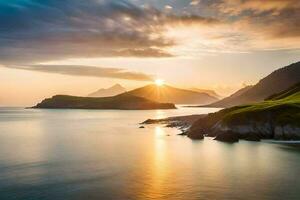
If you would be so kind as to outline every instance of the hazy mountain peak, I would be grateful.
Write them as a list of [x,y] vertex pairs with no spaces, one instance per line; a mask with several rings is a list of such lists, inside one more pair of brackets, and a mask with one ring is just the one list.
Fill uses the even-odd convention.
[[107,89],[119,89],[126,90],[124,87],[117,83],[117,84],[114,85]]
[[221,98],[222,97],[213,90],[206,89],[196,88],[190,88],[189,90],[198,92],[203,93],[205,93],[209,95],[217,98]]
[[106,97],[115,96],[120,94],[126,92],[126,90],[123,86],[119,84],[116,84],[110,87],[105,89],[105,88],[100,89],[95,92],[92,93],[87,96],[91,97]]

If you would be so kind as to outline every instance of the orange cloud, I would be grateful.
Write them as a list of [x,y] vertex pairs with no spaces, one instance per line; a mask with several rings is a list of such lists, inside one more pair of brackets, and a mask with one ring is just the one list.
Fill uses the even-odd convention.
[[123,69],[115,68],[96,67],[94,66],[72,65],[22,65],[24,66],[18,65],[10,65],[12,66],[7,66],[5,67],[16,69],[41,72],[50,73],[51,73],[74,76],[96,77],[101,78],[112,78],[129,80],[142,81],[151,81],[155,79],[152,76],[147,74],[128,71]]

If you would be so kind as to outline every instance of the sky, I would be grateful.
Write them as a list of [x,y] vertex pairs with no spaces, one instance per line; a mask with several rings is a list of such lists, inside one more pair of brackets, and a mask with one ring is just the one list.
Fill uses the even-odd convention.
[[133,0],[0,0],[0,106],[31,106],[45,98],[58,94],[63,94],[83,96],[101,88],[108,87],[116,83],[120,83],[128,89],[139,87],[150,83],[157,79],[163,79],[167,83],[174,86],[184,88],[193,88],[212,89],[224,96],[228,95],[246,85],[257,83],[260,79],[277,69],[300,60],[300,0]]

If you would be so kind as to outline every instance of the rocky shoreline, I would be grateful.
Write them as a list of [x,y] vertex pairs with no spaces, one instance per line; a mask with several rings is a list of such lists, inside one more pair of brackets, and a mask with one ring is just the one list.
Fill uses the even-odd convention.
[[161,124],[166,126],[164,127],[172,128],[176,128],[180,130],[182,132],[178,135],[187,135],[187,130],[191,127],[193,123],[202,118],[206,116],[207,115],[186,115],[188,116],[183,116],[171,117],[159,119],[148,119],[141,123],[140,122],[141,127],[145,127],[142,125]]
[[201,140],[205,137],[213,137],[215,140],[224,142],[233,143],[243,140],[257,142],[262,141],[260,140],[276,141],[276,143],[281,143],[300,144],[300,127],[295,127],[287,125],[285,126],[274,126],[274,127],[269,124],[259,125],[253,126],[253,122],[247,125],[236,125],[230,126],[219,123],[213,126],[210,130],[200,129],[197,125],[201,121],[205,120],[208,115],[189,115],[187,116],[181,116],[158,119],[148,119],[140,124],[144,127],[144,126],[154,124],[161,124],[166,126],[164,127],[175,128],[181,131],[180,135],[186,136],[194,140]]
[[[144,124],[145,125],[159,124],[164,125],[168,128],[176,128],[181,131],[181,133],[177,135],[187,136],[192,139],[195,140],[200,140],[204,139],[205,136],[210,137],[215,137],[215,140],[232,143],[237,142],[241,139],[237,134],[226,132],[222,132],[222,134],[218,134],[214,135],[210,134],[197,134],[193,135],[191,131],[191,128],[195,122],[204,118],[208,115],[207,114],[203,114],[201,115],[192,115],[182,116],[172,117],[157,119],[148,119],[141,123],[140,124],[140,128],[145,128]],[[260,141],[260,137],[246,137],[243,139],[250,141]]]

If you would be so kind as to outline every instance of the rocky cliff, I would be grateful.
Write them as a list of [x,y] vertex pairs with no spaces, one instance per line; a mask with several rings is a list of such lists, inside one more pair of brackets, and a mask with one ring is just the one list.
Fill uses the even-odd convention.
[[252,137],[257,137],[261,139],[271,139],[294,140],[300,140],[300,87],[299,84],[293,87],[267,100],[260,103],[238,106],[222,110],[216,113],[210,114],[203,118],[201,118],[193,124],[188,133],[189,138],[199,138],[199,135],[207,135],[213,137],[226,133],[237,135],[239,139],[242,139]]

